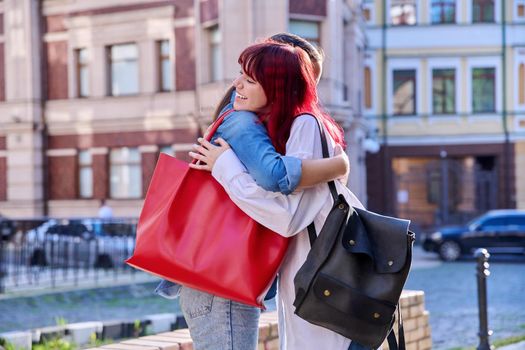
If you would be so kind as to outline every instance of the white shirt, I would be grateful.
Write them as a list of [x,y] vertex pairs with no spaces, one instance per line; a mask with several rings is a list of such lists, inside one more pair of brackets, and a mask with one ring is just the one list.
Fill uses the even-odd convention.
[[[280,270],[280,275],[277,304],[279,317],[279,329],[281,349],[291,350],[348,349],[350,340],[330,330],[308,323],[294,314],[293,302],[295,298],[293,279],[298,270],[304,262],[310,249],[308,234],[306,228],[313,220],[317,233],[319,233],[333,204],[332,198],[327,184],[322,184],[286,195],[278,192],[268,192],[256,184],[232,150],[228,150],[218,158],[211,174],[223,186],[230,197],[245,213],[261,224],[286,237],[292,237],[288,250]],[[317,122],[312,116],[304,115],[295,119],[286,147],[286,155],[304,159],[323,158],[319,128]],[[336,181],[336,186],[339,193],[344,195],[350,205],[363,208],[362,204],[348,188]],[[335,143],[326,132],[330,156],[333,156]]]

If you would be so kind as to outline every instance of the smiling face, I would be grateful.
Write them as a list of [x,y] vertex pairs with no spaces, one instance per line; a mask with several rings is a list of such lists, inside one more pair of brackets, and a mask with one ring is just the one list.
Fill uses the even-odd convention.
[[234,80],[233,85],[236,90],[236,95],[233,106],[235,110],[244,110],[254,112],[261,112],[267,104],[267,98],[263,88],[259,83],[250,77],[243,71],[242,71],[239,77]]

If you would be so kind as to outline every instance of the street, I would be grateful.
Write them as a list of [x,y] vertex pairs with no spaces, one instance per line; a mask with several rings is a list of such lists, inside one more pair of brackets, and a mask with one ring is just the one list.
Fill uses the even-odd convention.
[[[424,290],[426,307],[430,314],[430,320],[433,342],[433,349],[439,350],[465,346],[476,346],[478,342],[477,332],[479,327],[476,276],[476,265],[474,259],[466,258],[458,262],[446,263],[441,262],[436,254],[426,253],[418,245],[414,249],[413,267],[405,289]],[[489,328],[495,331],[490,340],[506,338],[515,335],[525,335],[525,300],[523,296],[525,292],[525,256],[494,256],[489,260],[490,264],[489,269],[491,273],[487,280]]]
[[[155,283],[144,283],[124,286],[53,293],[28,297],[0,299],[0,332],[54,325],[58,316],[70,323],[97,320],[124,319],[134,319],[149,314],[168,312],[179,312],[178,302],[164,299],[153,294]],[[435,254],[425,252],[417,245],[414,249],[413,267],[406,285],[406,289],[425,291],[426,308],[429,312],[434,350],[448,350],[455,347],[477,346],[478,316],[475,265],[473,258],[451,263],[442,263]],[[494,332],[491,340],[525,334],[525,257],[491,257],[490,264],[491,274],[488,279],[488,304],[489,326]],[[268,304],[268,310],[273,310],[275,306],[273,301]]]

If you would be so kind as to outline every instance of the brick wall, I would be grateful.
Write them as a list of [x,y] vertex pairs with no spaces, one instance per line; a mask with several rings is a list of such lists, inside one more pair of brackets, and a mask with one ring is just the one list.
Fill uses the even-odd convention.
[[44,22],[44,32],[59,32],[64,31],[66,30],[65,21],[64,23],[65,16],[63,15],[52,15],[50,16],[46,16]]
[[49,42],[45,43],[46,73],[46,90],[48,100],[63,99],[68,98],[68,69],[67,65],[68,49],[67,41],[57,41],[55,42]]
[[49,193],[50,199],[60,200],[77,198],[78,188],[78,170],[77,157],[73,155],[71,156],[52,156],[48,157],[49,175]]
[[193,17],[194,15],[194,0],[174,0],[175,8],[176,8],[175,13],[175,18],[180,18]]
[[92,154],[93,183],[93,198],[98,199],[103,199],[109,197],[109,177],[108,154]]
[[[430,334],[429,317],[428,311],[425,311],[424,298],[424,293],[421,291],[404,291],[401,297],[401,308],[403,317],[407,350],[427,350],[431,349],[432,343]],[[192,350],[193,346],[188,329],[179,329],[174,331],[123,341],[122,343],[105,345],[95,349],[102,350],[114,350],[118,349],[141,350]],[[277,312],[262,313],[259,322],[259,350],[279,350],[279,340],[277,320]],[[386,340],[383,346],[383,350],[389,350]]]
[[0,201],[6,201],[7,199],[7,158],[5,157],[0,156]]
[[147,153],[141,153],[142,175],[143,196],[145,196],[152,176],[153,174],[158,157],[158,152],[149,152]]
[[53,135],[49,137],[48,144],[49,149],[76,148],[105,147],[137,147],[143,145],[168,145],[176,142],[181,143],[194,143],[198,136],[198,129],[177,129],[175,130],[143,131],[115,133],[102,133],[79,135]]
[[200,17],[201,23],[202,23],[213,20],[218,18],[218,0],[200,0]]
[[176,82],[176,90],[180,91],[187,90],[194,90],[196,86],[195,50],[195,28],[191,27],[175,28],[175,60],[177,63],[175,68]]
[[310,15],[323,16],[323,17],[327,15],[327,5],[326,0],[289,0],[289,10],[291,14],[301,14]]

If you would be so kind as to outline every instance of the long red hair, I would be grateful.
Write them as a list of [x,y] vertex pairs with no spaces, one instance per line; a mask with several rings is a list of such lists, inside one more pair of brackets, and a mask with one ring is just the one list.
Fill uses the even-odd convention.
[[345,148],[343,130],[330,116],[323,111],[319,104],[316,88],[316,81],[311,62],[306,53],[299,48],[269,40],[249,46],[240,54],[239,63],[245,73],[261,85],[266,95],[268,103],[266,110],[259,114],[261,121],[265,123],[269,136],[277,151],[283,155],[286,151],[286,143],[289,137],[292,124],[297,116],[304,113],[309,113],[317,117],[323,124],[334,141]]

